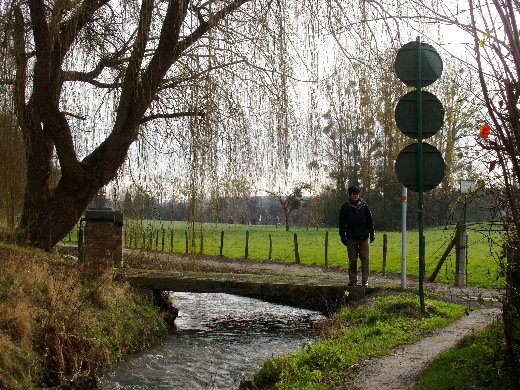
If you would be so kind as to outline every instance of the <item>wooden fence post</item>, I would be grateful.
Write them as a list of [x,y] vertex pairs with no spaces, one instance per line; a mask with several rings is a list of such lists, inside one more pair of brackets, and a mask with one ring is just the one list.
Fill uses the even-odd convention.
[[465,271],[465,264],[466,242],[466,227],[463,223],[457,226],[456,237],[456,262],[455,285],[457,287],[464,287]]
[[222,258],[223,254],[224,240],[225,231],[221,231],[220,248],[220,255]]
[[200,236],[200,254],[203,254],[204,253],[203,248],[204,250],[204,234],[202,230],[201,229]]
[[170,234],[170,252],[173,252],[174,250],[174,230],[172,226]]
[[325,233],[325,267],[328,267],[328,247],[329,237],[329,233],[327,230]]
[[273,246],[272,241],[272,237],[270,233],[269,235],[269,254],[268,259],[271,260],[272,258],[272,248]]
[[163,226],[162,230],[162,234],[161,247],[161,251],[164,252],[165,246],[165,230]]
[[188,232],[189,231],[185,230],[185,236],[186,246],[185,250],[186,248],[186,253],[189,253],[189,243]]
[[246,236],[245,253],[245,259],[248,259],[249,245],[249,230],[246,230]]
[[382,269],[382,273],[385,274],[386,274],[387,257],[388,243],[388,237],[386,233],[384,234],[383,235],[383,252]]
[[294,233],[294,237],[295,255],[295,259],[296,263],[300,264],[300,258],[299,254],[298,243],[297,235],[298,234]]
[[457,239],[457,235],[456,233],[445,251],[441,257],[435,269],[432,274],[428,280],[430,282],[434,282],[436,277],[447,257],[456,243]]

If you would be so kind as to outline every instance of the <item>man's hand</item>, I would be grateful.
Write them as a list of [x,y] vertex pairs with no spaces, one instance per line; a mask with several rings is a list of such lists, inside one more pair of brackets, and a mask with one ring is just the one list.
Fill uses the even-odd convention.
[[372,243],[375,239],[375,233],[371,232],[373,233],[370,233],[370,243]]

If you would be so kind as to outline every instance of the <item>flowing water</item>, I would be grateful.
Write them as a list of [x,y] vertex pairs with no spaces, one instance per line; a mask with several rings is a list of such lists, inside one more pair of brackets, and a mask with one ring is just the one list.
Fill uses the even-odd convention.
[[250,378],[250,374],[258,369],[265,359],[300,349],[319,335],[314,325],[326,318],[317,312],[268,303],[254,299],[225,294],[173,293],[173,303],[179,310],[179,316],[176,320],[176,331],[163,342],[145,351],[134,355],[103,377],[103,384],[106,389],[155,389],[186,390],[209,389],[237,389],[241,380]]

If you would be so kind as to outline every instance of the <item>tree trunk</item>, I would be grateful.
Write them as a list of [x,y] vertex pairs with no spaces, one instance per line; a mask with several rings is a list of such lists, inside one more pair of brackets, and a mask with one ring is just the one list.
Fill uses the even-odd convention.
[[43,141],[35,145],[34,141],[31,145],[26,147],[28,151],[26,154],[27,163],[26,190],[24,198],[24,207],[21,225],[25,227],[33,220],[37,217],[39,208],[48,201],[50,194],[50,181],[52,168],[51,161],[53,148],[52,143],[48,140]]
[[[184,23],[191,2],[182,0],[169,1],[164,16],[155,48],[149,53],[147,43],[151,39],[155,1],[144,0],[138,17],[135,41],[101,59],[96,69],[101,70],[116,63],[121,67],[119,75],[115,79],[120,90],[113,126],[109,135],[100,145],[80,162],[76,151],[73,132],[66,113],[61,110],[61,101],[65,98],[63,84],[70,81],[98,82],[99,72],[71,72],[65,64],[67,56],[72,58],[76,50],[81,51],[80,36],[99,8],[108,7],[108,1],[85,1],[75,7],[73,12],[61,2],[48,3],[42,0],[25,1],[29,13],[23,12],[20,4],[13,2],[14,15],[13,42],[16,72],[13,91],[13,98],[20,127],[24,135],[27,161],[26,191],[22,216],[19,227],[20,235],[25,244],[49,250],[72,229],[98,191],[112,180],[125,160],[130,146],[138,137],[138,129],[151,103],[156,97],[172,64],[178,61],[183,52],[193,45],[228,15],[233,13],[250,0],[234,0],[204,18],[200,15],[199,24],[184,36]],[[62,178],[54,189],[52,181],[54,152],[58,159]],[[51,22],[47,17],[51,14],[59,18]]]
[[101,187],[99,184],[77,179],[77,182],[82,184],[71,185],[74,179],[66,180],[62,179],[47,202],[42,203],[42,195],[36,192],[27,191],[26,196],[26,202],[21,227],[24,231],[24,236],[27,244],[46,250],[52,249],[57,242],[70,232],[80,218],[90,201],[97,193]]

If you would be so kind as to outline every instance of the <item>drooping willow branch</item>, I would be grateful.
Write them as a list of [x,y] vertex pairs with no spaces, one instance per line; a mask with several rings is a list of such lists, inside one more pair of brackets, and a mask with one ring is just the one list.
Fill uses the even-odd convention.
[[156,114],[148,116],[142,118],[141,123],[142,124],[143,124],[152,120],[159,119],[172,119],[186,117],[201,117],[203,118],[207,115],[202,111],[183,111],[185,112],[170,113],[160,114]]

